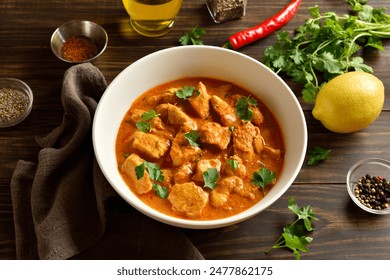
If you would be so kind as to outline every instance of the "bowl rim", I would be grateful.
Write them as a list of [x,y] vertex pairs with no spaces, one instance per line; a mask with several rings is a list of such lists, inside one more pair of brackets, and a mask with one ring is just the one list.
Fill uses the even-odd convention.
[[[296,178],[301,168],[304,161],[307,145],[307,126],[303,111],[297,98],[288,85],[282,79],[266,66],[253,58],[241,53],[219,47],[209,46],[180,46],[176,47],[172,47],[154,52],[143,57],[128,66],[114,78],[102,96],[96,109],[93,124],[93,144],[97,161],[104,175],[116,192],[126,201],[135,208],[146,215],[154,219],[164,223],[183,228],[202,229],[208,229],[222,227],[237,223],[253,217],[261,212],[272,204],[283,195],[292,184]],[[104,120],[100,118],[102,107],[108,98],[112,98],[109,94],[114,85],[126,76],[130,69],[135,68],[145,61],[151,60],[155,57],[166,53],[177,52],[182,55],[187,52],[194,52],[198,55],[203,51],[210,52],[221,52],[231,58],[242,59],[244,63],[249,63],[257,68],[263,68],[262,70],[267,72],[267,75],[271,75],[278,81],[278,85],[283,88],[284,94],[288,96],[291,102],[298,112],[297,117],[299,119],[298,130],[302,132],[302,143],[299,141],[299,152],[298,160],[294,165],[291,176],[284,178],[286,184],[280,185],[280,190],[277,191],[278,195],[268,199],[263,202],[260,210],[254,210],[257,204],[245,211],[233,216],[221,219],[213,220],[190,220],[173,217],[162,213],[146,205],[146,212],[144,202],[142,207],[130,199],[117,187],[105,168],[103,160],[100,156],[98,148],[102,146],[102,140],[98,138],[98,122]],[[286,165],[283,169],[285,172]],[[296,153],[292,151],[289,153]]]
[[[65,22],[54,30],[51,36],[50,43],[51,49],[54,55],[61,60],[68,63],[73,64],[78,64],[83,63],[90,62],[96,59],[104,52],[107,47],[108,43],[108,34],[104,28],[99,24],[95,22],[87,20],[76,19]],[[86,23],[94,26],[99,30],[100,30],[104,37],[105,38],[104,43],[100,51],[94,56],[88,59],[80,61],[74,61],[68,60],[62,57],[60,53],[59,54],[54,46],[54,40],[57,35],[61,30],[70,25],[76,24],[77,25],[83,24]]]
[[[32,110],[33,102],[34,96],[33,98],[33,93],[29,85],[25,82],[21,80],[16,78],[6,77],[0,77],[0,88],[4,88],[8,86],[12,88],[16,88],[22,91],[26,94],[29,100],[28,106],[27,107],[25,111],[18,117],[6,123],[1,123],[0,121],[0,128],[3,128],[15,126],[20,123],[27,118],[31,111]],[[11,82],[12,85],[7,85],[6,86],[7,82]],[[5,82],[4,84],[3,86],[3,82]]]
[[[372,209],[360,203],[354,194],[353,190],[354,186],[354,182],[351,181],[351,177],[354,171],[359,167],[365,164],[370,163],[388,167],[389,171],[390,169],[390,161],[387,160],[382,158],[376,157],[371,157],[367,158],[364,158],[354,163],[349,169],[346,178],[346,183],[347,191],[351,199],[358,207],[367,212],[374,214],[383,215],[390,214],[390,207],[386,209],[379,210],[375,209]],[[364,173],[362,176],[365,175]]]

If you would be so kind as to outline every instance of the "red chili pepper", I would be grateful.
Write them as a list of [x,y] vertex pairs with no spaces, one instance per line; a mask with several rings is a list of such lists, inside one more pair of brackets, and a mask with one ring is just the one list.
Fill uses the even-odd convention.
[[237,33],[229,37],[228,42],[224,43],[224,47],[236,50],[244,46],[267,36],[273,32],[280,28],[293,18],[297,11],[301,3],[301,0],[292,0],[291,2],[275,15],[267,19],[258,25],[244,30]]

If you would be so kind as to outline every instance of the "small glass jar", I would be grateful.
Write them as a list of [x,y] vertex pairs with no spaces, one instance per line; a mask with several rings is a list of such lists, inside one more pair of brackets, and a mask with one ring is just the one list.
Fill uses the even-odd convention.
[[246,10],[247,0],[206,0],[206,5],[214,22],[219,23],[230,20],[239,18],[245,16]]

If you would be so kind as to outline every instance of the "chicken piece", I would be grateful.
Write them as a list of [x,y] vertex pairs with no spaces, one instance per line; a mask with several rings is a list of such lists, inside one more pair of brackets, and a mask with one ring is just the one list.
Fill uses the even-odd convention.
[[221,164],[220,160],[216,159],[202,159],[204,160],[199,160],[196,165],[196,170],[194,176],[193,175],[192,179],[198,182],[204,182],[203,175],[203,173],[209,169],[210,168],[215,168],[219,174],[221,169]]
[[258,154],[262,153],[261,152],[265,146],[265,142],[264,138],[260,135],[259,136],[254,138],[253,141],[254,151]]
[[132,143],[132,147],[146,157],[152,160],[156,160],[160,158],[168,151],[169,147],[169,141],[159,136],[153,134],[141,132],[142,131],[136,131],[133,135]]
[[262,155],[280,159],[282,156],[282,151],[280,149],[276,149],[268,146],[264,146],[264,148],[262,150]]
[[[136,110],[132,110],[132,114],[130,116],[130,121],[134,123],[135,124],[138,122],[143,121],[142,116],[142,114],[146,113],[146,111],[139,109],[134,109]],[[158,116],[157,116],[150,120],[150,121],[152,128],[162,130],[164,129],[164,126],[161,120]]]
[[200,140],[201,143],[209,144],[217,146],[220,150],[225,150],[227,147],[230,141],[231,135],[231,133],[228,127],[223,127],[219,124],[215,122],[206,122],[201,126],[199,130]]
[[199,158],[201,154],[201,150],[200,148],[195,146],[191,146],[187,139],[185,138],[184,133],[180,132],[178,132],[172,142],[172,146],[170,150],[170,158],[171,156],[173,166],[176,167],[180,166],[189,162],[195,161],[195,159]]
[[168,199],[172,205],[172,208],[177,211],[184,214],[188,217],[192,218],[200,216],[209,199],[208,194],[203,189],[192,182],[181,184],[175,184],[172,188],[169,194]]
[[148,98],[147,101],[150,104],[154,107],[155,107],[158,105],[166,103],[172,104],[176,104],[178,101],[179,100],[175,93],[178,89],[176,88],[169,88],[165,93],[153,96]]
[[176,170],[174,176],[174,182],[179,184],[182,183],[189,182],[191,179],[192,173],[193,175],[192,165],[188,163],[181,166],[177,169]]
[[210,196],[210,202],[212,206],[216,207],[220,207],[224,205],[228,200],[231,192],[235,191],[236,189],[239,190],[244,187],[243,186],[243,182],[239,177],[235,176],[231,176],[222,179],[218,181],[217,187],[211,191]]
[[217,113],[220,118],[221,122],[222,125],[227,126],[233,126],[237,119],[235,112],[235,109],[226,102],[219,97],[215,95],[213,95],[210,100],[211,100],[211,104],[213,109]]
[[173,186],[174,182],[174,175],[175,175],[174,171],[170,168],[166,169],[162,169],[161,171],[163,175],[164,179],[161,183],[161,184],[169,189]]
[[235,175],[242,178],[246,173],[246,168],[242,161],[242,159],[236,155],[234,155],[229,157],[226,164],[225,165],[224,170],[225,174],[231,176]]
[[260,129],[256,126],[255,126],[250,122],[243,123],[239,126],[236,126],[233,132],[233,143],[234,153],[246,162],[253,160],[255,154],[254,144],[254,140],[262,136],[260,134]]
[[168,119],[169,123],[175,126],[181,126],[183,123],[188,122],[194,122],[191,118],[178,107],[174,105],[170,104],[162,104],[158,106],[157,106],[156,110],[158,114],[160,114]]
[[138,194],[143,194],[148,192],[153,189],[152,188],[152,182],[146,169],[142,178],[138,179],[137,178],[135,170],[137,166],[141,165],[144,161],[143,159],[136,154],[132,153],[129,157],[128,156],[123,164],[122,163],[121,169],[128,177],[130,181],[130,185],[133,190]]
[[256,106],[250,106],[250,108],[253,112],[253,115],[251,121],[254,125],[259,126],[264,122],[264,117],[262,113],[258,107]]
[[210,196],[210,202],[212,206],[216,207],[220,207],[225,205],[229,198],[231,193],[233,192],[252,200],[255,198],[255,194],[256,188],[249,185],[245,186],[240,178],[236,176],[231,176],[222,179],[218,182],[217,187],[211,191]]
[[201,82],[199,82],[197,88],[198,94],[194,94],[190,99],[189,97],[189,102],[191,106],[199,117],[203,119],[206,119],[209,114],[210,106],[210,96],[207,91],[206,86]]

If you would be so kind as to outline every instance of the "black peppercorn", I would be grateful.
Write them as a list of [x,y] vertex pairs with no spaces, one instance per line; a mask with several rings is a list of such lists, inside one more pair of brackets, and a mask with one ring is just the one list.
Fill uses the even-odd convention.
[[369,208],[378,210],[385,209],[389,207],[390,195],[390,183],[385,179],[380,176],[372,176],[368,174],[361,177],[355,185],[354,189],[355,195],[360,202],[365,206]]

